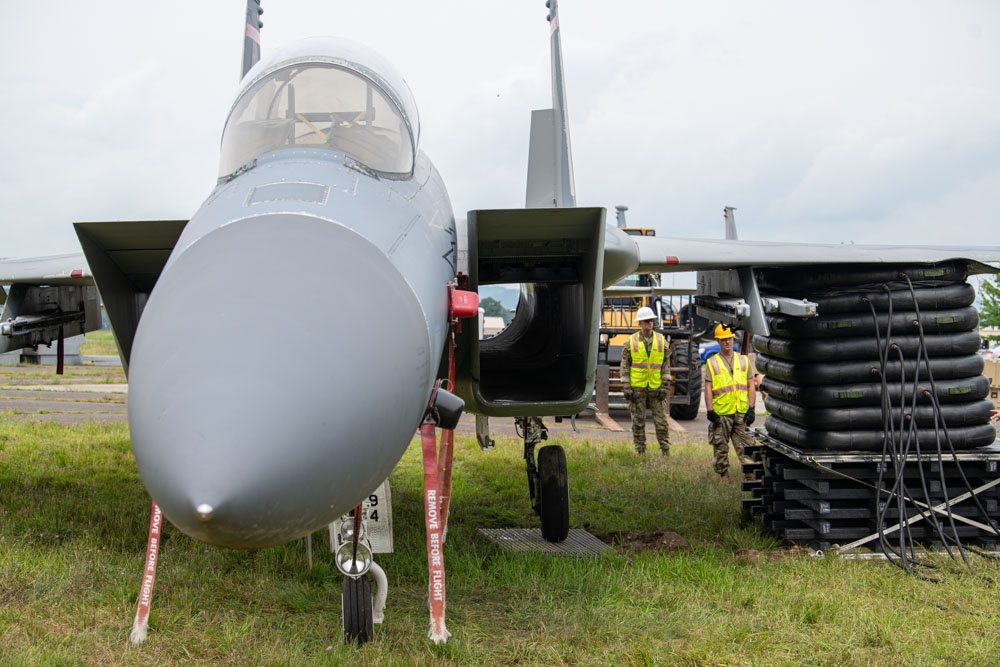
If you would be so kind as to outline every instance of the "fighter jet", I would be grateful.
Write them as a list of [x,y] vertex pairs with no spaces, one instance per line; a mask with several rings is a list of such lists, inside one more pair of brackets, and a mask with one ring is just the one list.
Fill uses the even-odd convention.
[[[434,455],[434,425],[453,429],[462,407],[480,416],[516,418],[524,424],[529,490],[547,540],[564,540],[570,526],[565,453],[555,444],[533,451],[544,437],[543,416],[572,415],[585,409],[593,394],[602,290],[636,272],[715,271],[703,284],[707,307],[729,308],[732,294],[746,307],[735,314],[756,331],[767,331],[753,270],[760,267],[916,263],[958,260],[973,274],[1000,268],[1000,248],[868,247],[631,237],[605,222],[605,208],[576,208],[557,1],[547,2],[552,68],[552,108],[532,113],[526,208],[469,211],[465,223],[457,223],[443,179],[420,148],[420,124],[414,97],[399,71],[364,45],[340,38],[310,38],[260,54],[259,2],[248,0],[244,76],[224,126],[216,186],[190,220],[75,223],[84,256],[58,258],[54,264],[1,262],[0,281],[13,286],[2,316],[7,349],[52,342],[68,327],[75,332],[97,328],[92,309],[97,285],[129,378],[129,424],[134,454],[146,488],[169,522],[191,537],[228,548],[261,548],[307,536],[356,508],[394,469],[418,430]],[[511,325],[494,338],[480,341],[472,314],[478,287],[494,283],[521,283],[521,299]],[[439,547],[444,480],[427,484],[428,553]],[[306,356],[275,353],[297,338],[326,340]],[[345,324],[345,313],[362,314],[363,329]],[[356,565],[360,536],[355,529],[349,567]],[[430,633],[435,642],[448,637],[442,620]],[[448,469],[448,450],[442,445],[441,468]],[[364,572],[345,571],[353,582]]]

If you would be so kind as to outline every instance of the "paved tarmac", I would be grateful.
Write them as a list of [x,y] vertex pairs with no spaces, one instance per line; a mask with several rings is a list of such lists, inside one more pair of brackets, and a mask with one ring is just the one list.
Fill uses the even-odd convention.
[[123,385],[89,385],[10,385],[0,386],[0,411],[4,418],[12,418],[48,421],[70,424],[92,421],[127,421],[127,388]]
[[[127,421],[127,384],[110,381],[117,379],[113,373],[96,367],[68,367],[67,376],[56,376],[53,368],[41,366],[5,367],[0,375],[0,413],[9,418],[55,421],[66,424],[94,421]],[[586,410],[575,419],[546,417],[544,421],[551,437],[624,440],[630,439],[630,416],[626,408],[612,406],[608,419],[599,419],[594,409]],[[708,423],[703,408],[694,420],[671,421],[671,433],[676,434],[685,433],[697,438],[707,433]],[[513,418],[490,418],[489,425],[492,434],[517,435]],[[475,434],[475,415],[465,414],[455,432],[465,434]],[[651,416],[647,420],[647,440],[655,449],[655,437]],[[762,401],[758,401],[758,411],[763,412]]]
[[[558,437],[609,440],[631,440],[631,418],[627,409],[612,407],[606,419],[598,419],[595,410],[587,410],[577,416],[575,420],[565,417],[558,421],[553,417],[545,417],[543,421],[548,430],[550,439]],[[699,435],[707,433],[708,422],[703,412],[694,419],[687,421],[670,421],[671,435],[686,433]],[[489,418],[490,434],[517,435],[513,417],[499,418]],[[463,434],[475,434],[476,423],[475,415],[465,414],[455,432]],[[649,447],[656,448],[655,433],[651,415],[647,419],[647,442]]]
[[[0,385],[0,412],[7,417],[58,422],[68,424],[89,421],[125,421],[127,417],[127,384],[114,384],[19,385]],[[562,435],[582,437],[619,438],[629,437],[630,419],[628,411],[623,409],[613,409],[610,416],[618,431],[608,429],[597,420],[593,411],[583,413],[574,421],[568,418],[557,421],[551,416],[544,419],[551,436]],[[514,434],[515,430],[513,418],[492,418],[489,423],[492,433]],[[466,434],[475,434],[475,415],[465,414],[455,432]],[[674,425],[674,430],[691,429],[693,424],[703,421],[702,430],[707,426],[703,413],[695,420]],[[652,437],[652,418],[648,421]]]

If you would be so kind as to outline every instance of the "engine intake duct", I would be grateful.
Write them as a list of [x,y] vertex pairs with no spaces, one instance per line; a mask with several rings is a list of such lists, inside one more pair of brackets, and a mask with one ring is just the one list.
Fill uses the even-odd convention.
[[471,369],[471,386],[458,387],[473,411],[490,416],[557,415],[576,414],[590,402],[595,374],[603,265],[605,209],[601,208],[549,208],[541,209],[479,210],[468,213],[469,263],[469,289],[477,291],[482,284],[521,284],[520,300],[512,322],[496,336],[482,341],[470,326],[458,339],[459,355],[466,357]]

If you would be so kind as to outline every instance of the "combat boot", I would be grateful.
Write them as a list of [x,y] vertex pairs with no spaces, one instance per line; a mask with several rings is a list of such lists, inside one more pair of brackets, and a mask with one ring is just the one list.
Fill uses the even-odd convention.
[[720,477],[720,482],[724,483],[728,483],[730,481],[730,477],[728,471],[725,471]]

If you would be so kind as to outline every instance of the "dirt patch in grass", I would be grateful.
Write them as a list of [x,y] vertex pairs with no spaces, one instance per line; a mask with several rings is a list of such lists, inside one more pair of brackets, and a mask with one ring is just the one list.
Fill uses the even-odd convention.
[[666,530],[660,529],[648,532],[624,531],[612,532],[598,537],[605,543],[635,552],[662,552],[683,550],[688,548],[688,540],[679,534]]
[[737,549],[734,555],[737,561],[750,564],[765,562],[773,562],[787,560],[793,558],[802,558],[812,555],[811,551],[805,547],[799,545],[795,545],[782,549],[778,549],[765,551],[761,551],[754,549]]
[[[648,532],[626,531],[616,531],[597,536],[601,541],[625,551],[634,552],[652,552],[659,553],[685,550],[693,546],[688,539],[677,533],[662,528]],[[786,548],[766,550],[740,548],[735,550],[734,557],[737,562],[748,564],[783,561],[794,558],[802,558],[814,555],[811,550],[802,546],[794,545]]]

